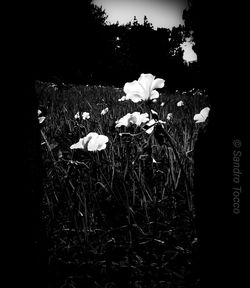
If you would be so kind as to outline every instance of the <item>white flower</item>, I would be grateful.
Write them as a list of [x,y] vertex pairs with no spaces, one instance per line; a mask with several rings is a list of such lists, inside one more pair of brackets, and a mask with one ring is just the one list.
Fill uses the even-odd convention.
[[90,116],[89,112],[83,112],[82,115],[82,119],[85,120],[90,118]]
[[[82,119],[85,120],[90,118],[90,116],[89,112],[83,112],[82,115]],[[76,119],[80,119],[80,114],[81,113],[77,112],[74,117]]]
[[202,109],[199,114],[195,114],[193,119],[195,119],[193,120],[197,123],[200,123],[205,122],[208,116],[210,109],[209,107],[206,107]]
[[84,138],[85,140],[85,145],[87,146],[87,150],[90,151],[98,151],[102,150],[106,148],[106,144],[109,140],[107,136],[103,135],[98,135],[97,133],[93,132],[91,133],[90,133]]
[[84,138],[80,138],[78,142],[70,146],[70,149],[84,149],[85,148],[84,145]]
[[44,121],[46,117],[43,116],[39,116],[40,115],[42,114],[42,111],[40,110],[36,111],[38,112],[38,118],[39,124],[40,124]]
[[184,102],[182,100],[178,102],[177,105],[179,107],[183,106],[184,104]]
[[106,148],[106,144],[109,140],[107,136],[103,135],[100,135],[94,132],[92,132],[83,138],[80,138],[78,142],[70,146],[70,149],[84,149],[90,151],[98,151],[102,150]]
[[129,113],[127,114],[115,122],[116,124],[116,126],[114,127],[118,128],[116,127],[127,126],[125,127],[129,126],[130,122],[129,121],[131,117],[131,113]]
[[148,134],[151,134],[153,132],[154,128],[157,123],[160,123],[162,126],[163,128],[163,124],[166,124],[166,122],[161,120],[158,120],[158,121],[154,119],[151,119],[147,124],[146,122],[146,126],[150,127],[144,131]]
[[173,116],[173,113],[168,113],[167,116],[167,120],[171,120]]
[[115,128],[116,127],[126,126],[126,127],[132,124],[139,126],[143,123],[145,123],[149,121],[149,117],[148,113],[144,113],[140,114],[140,112],[133,112],[132,114],[130,113],[127,114],[115,122],[116,124]]
[[44,121],[46,117],[42,116],[40,117],[38,117],[39,123],[40,124]]
[[139,79],[132,82],[129,82],[125,84],[123,89],[126,94],[126,100],[131,100],[135,103],[139,102],[140,101],[146,101],[155,99],[159,97],[159,94],[155,89],[164,87],[165,80],[159,78],[155,79],[155,78],[156,77],[151,74],[143,74],[142,72]]
[[148,113],[144,113],[140,114],[140,112],[133,112],[131,116],[130,122],[133,124],[138,125],[136,126],[140,126],[143,123],[145,123],[149,121],[149,117]]
[[162,108],[165,104],[165,102],[162,102],[160,105]]
[[105,115],[109,110],[108,106],[107,108],[106,108],[101,111],[101,115]]
[[119,102],[123,101],[128,100],[126,97],[126,95],[125,95],[118,99]]
[[156,164],[160,162],[157,162],[152,156],[152,162]]
[[79,112],[77,112],[74,117],[75,119],[79,119],[80,117],[80,116]]

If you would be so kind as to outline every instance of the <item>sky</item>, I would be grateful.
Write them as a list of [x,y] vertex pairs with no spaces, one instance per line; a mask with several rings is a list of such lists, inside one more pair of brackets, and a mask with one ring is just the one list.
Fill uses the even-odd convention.
[[183,25],[182,13],[184,9],[188,7],[187,0],[94,0],[93,3],[98,6],[102,6],[108,16],[107,21],[111,23],[115,23],[119,20],[119,24],[125,24],[131,21],[132,23],[135,15],[139,23],[143,24],[144,15],[146,15],[148,20],[152,24],[155,29],[159,27],[169,28],[170,29],[175,26]]

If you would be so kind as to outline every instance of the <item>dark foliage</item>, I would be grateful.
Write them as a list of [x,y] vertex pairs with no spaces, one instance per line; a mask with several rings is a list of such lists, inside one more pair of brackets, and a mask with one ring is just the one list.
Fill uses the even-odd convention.
[[[200,64],[200,80],[207,87],[211,105],[210,119],[206,132],[199,135],[195,150],[195,205],[197,213],[196,223],[200,237],[200,241],[194,254],[197,262],[195,269],[201,276],[201,287],[220,287],[233,284],[241,288],[245,276],[241,258],[244,257],[244,249],[240,248],[245,229],[239,230],[245,216],[235,217],[232,212],[232,154],[234,149],[232,143],[233,139],[239,139],[245,142],[244,129],[244,111],[242,103],[242,98],[239,91],[243,91],[243,71],[240,67],[243,56],[240,51],[241,49],[237,42],[227,45],[229,39],[234,31],[238,30],[241,36],[242,30],[233,19],[233,15],[241,15],[242,7],[236,5],[232,6],[208,1],[199,1],[193,0],[191,9],[183,14],[186,25],[194,31],[195,50],[198,55],[198,60]],[[237,254],[231,251],[237,247]],[[231,56],[237,54],[237,59]]]
[[168,85],[169,89],[191,88],[200,86],[198,74],[200,67],[194,63],[188,66],[183,63],[182,56],[183,52],[179,46],[190,33],[184,26],[175,27],[171,30],[163,28],[154,29],[145,16],[143,24],[139,24],[136,18],[131,22],[125,25],[113,24],[108,26],[105,22],[107,17],[104,10],[94,5],[89,1],[84,1],[81,6],[64,4],[56,6],[47,5],[36,6],[25,28],[28,42],[28,51],[24,51],[31,60],[30,74],[36,79],[44,81],[51,81],[55,76],[65,83],[84,84],[91,84],[122,85],[124,80],[136,79],[142,73],[152,73],[160,77],[168,79]]

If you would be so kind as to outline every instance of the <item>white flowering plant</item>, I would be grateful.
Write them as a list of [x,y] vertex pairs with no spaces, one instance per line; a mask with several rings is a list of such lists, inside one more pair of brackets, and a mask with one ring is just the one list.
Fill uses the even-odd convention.
[[[53,248],[49,252],[53,260],[60,259],[66,263],[92,263],[103,271],[107,268],[106,258],[110,257],[110,268],[137,266],[138,272],[134,276],[138,277],[143,269],[147,269],[145,254],[141,254],[141,246],[147,255],[152,255],[152,247],[159,258],[168,260],[169,255],[167,251],[174,250],[170,257],[178,252],[189,261],[190,253],[182,253],[189,250],[196,236],[195,231],[187,232],[192,223],[193,215],[192,188],[194,168],[193,150],[198,133],[208,123],[210,106],[207,100],[205,92],[197,90],[171,92],[165,86],[165,80],[145,73],[140,75],[137,80],[125,83],[121,89],[88,85],[75,87],[60,94],[60,97],[54,97],[56,93],[52,88],[44,97],[40,97],[41,107],[47,107],[49,114],[38,113],[37,117],[46,117],[40,126],[43,144],[41,147],[44,170],[44,219]],[[114,251],[132,251],[131,258],[112,252]],[[183,231],[173,245],[171,241],[176,231]],[[159,266],[157,270],[165,273],[165,267]],[[69,278],[69,284],[74,285],[75,278]],[[178,101],[183,101],[184,105],[177,106]],[[100,286],[110,285],[103,281]],[[177,270],[182,271],[183,267],[180,265]],[[137,256],[137,247],[140,251]]]

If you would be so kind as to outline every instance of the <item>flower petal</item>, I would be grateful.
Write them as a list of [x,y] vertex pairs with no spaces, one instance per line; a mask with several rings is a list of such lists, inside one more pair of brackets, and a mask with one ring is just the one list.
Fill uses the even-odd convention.
[[95,151],[99,150],[98,151],[102,150],[106,148],[106,144],[109,140],[107,136],[103,135],[99,135],[96,137],[92,137],[88,143],[87,147],[88,151]]
[[129,120],[131,123],[136,125],[139,126],[143,123],[145,123],[149,121],[149,120],[148,116],[149,117],[148,113],[144,113],[140,114],[140,112],[134,112],[131,114],[131,118]]
[[130,123],[132,124],[136,124],[136,126],[139,120],[140,114],[139,112],[133,112],[131,115],[131,116],[129,120]]
[[44,121],[46,117],[42,116],[40,117],[38,117],[39,123],[40,124]]
[[205,118],[200,114],[195,114],[193,119],[197,122],[195,123],[200,123],[205,121]]
[[139,125],[141,125],[143,123],[145,123],[149,121],[149,117],[148,113],[144,113],[140,114],[140,124]]
[[99,143],[97,149],[99,151],[104,150],[106,147],[107,146],[106,143]]
[[98,146],[98,142],[96,141],[98,137],[92,137],[88,143],[87,142],[87,146],[86,146],[88,151],[96,151]]
[[84,138],[80,138],[78,142],[70,146],[70,149],[84,149]]
[[145,93],[142,87],[139,83],[139,82],[135,80],[132,82],[128,82],[125,84],[123,89],[126,94],[132,94],[141,95],[143,97]]
[[115,125],[116,129],[117,127],[126,126],[126,128],[129,124],[129,121],[131,117],[131,114],[129,113],[127,114],[115,122],[116,123],[116,127]]
[[137,103],[143,100],[145,100],[143,96],[138,94],[127,94],[126,99],[126,100],[130,100],[135,103]]
[[158,79],[153,80],[151,87],[151,91],[152,90],[160,88],[163,88],[165,83],[165,80],[160,78],[156,78]]
[[209,107],[204,107],[206,108],[203,108],[200,112],[201,115],[206,119],[208,116],[210,109]]
[[88,135],[83,138],[83,144],[85,148],[89,145],[88,144],[91,140],[96,138],[97,136],[98,138],[98,134],[95,132],[90,132]]
[[98,151],[102,150],[106,148],[106,144],[109,140],[107,136],[103,135],[99,135],[97,140],[98,142],[97,149]]
[[149,73],[150,74],[145,74],[143,72],[138,80],[139,83],[143,88],[145,92],[145,100],[148,100],[150,93],[151,95],[151,89],[152,91],[151,87],[154,80],[155,76],[153,76],[153,75]]
[[159,94],[158,91],[154,90],[151,92],[151,94],[149,98],[150,100],[154,99],[159,98]]

